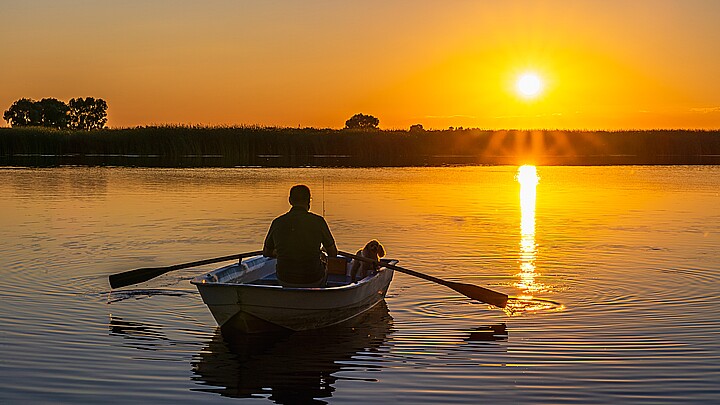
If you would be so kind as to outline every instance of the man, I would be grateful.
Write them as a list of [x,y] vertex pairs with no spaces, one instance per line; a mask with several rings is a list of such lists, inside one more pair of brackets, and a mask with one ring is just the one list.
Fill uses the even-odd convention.
[[274,219],[270,227],[264,243],[263,254],[268,257],[277,257],[277,277],[281,285],[285,287],[324,287],[327,277],[325,267],[321,261],[321,245],[330,257],[337,257],[337,248],[333,237],[325,220],[322,216],[309,212],[311,199],[310,189],[304,185],[296,185],[291,188],[289,196],[291,207],[290,211]]

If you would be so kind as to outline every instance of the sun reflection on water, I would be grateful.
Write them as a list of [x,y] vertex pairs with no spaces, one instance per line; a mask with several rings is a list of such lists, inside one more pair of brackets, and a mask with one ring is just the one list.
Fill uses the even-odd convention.
[[535,280],[536,274],[535,263],[537,252],[537,246],[535,240],[536,189],[539,181],[536,166],[525,165],[520,167],[517,173],[516,178],[520,185],[521,231],[519,260],[520,264],[519,280],[515,285],[532,298],[532,293],[542,290],[543,286]]
[[535,166],[525,165],[518,168],[516,179],[520,185],[520,208],[521,214],[520,227],[519,260],[520,272],[515,286],[522,290],[521,294],[516,297],[511,297],[505,310],[508,315],[514,316],[548,310],[557,311],[565,308],[562,304],[548,300],[535,298],[534,293],[548,290],[545,285],[537,281],[536,260],[538,249],[535,239],[536,219],[536,190],[540,179]]

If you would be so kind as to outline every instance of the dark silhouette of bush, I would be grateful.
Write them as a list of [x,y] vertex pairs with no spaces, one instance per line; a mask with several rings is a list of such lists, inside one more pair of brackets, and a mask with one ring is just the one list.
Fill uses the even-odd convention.
[[345,122],[345,129],[377,129],[379,124],[379,119],[371,115],[367,115],[360,113],[353,116]]
[[409,127],[409,132],[421,132],[425,131],[425,130],[422,124],[414,124]]

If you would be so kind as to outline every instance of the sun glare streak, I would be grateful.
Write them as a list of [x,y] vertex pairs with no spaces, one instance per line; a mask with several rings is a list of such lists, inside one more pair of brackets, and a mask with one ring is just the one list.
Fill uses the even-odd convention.
[[520,279],[516,285],[527,293],[531,294],[542,289],[542,285],[535,281],[535,263],[537,251],[537,246],[535,242],[535,223],[536,201],[536,190],[539,179],[535,166],[526,165],[519,167],[516,178],[520,185],[521,230],[520,249],[520,271],[519,275]]

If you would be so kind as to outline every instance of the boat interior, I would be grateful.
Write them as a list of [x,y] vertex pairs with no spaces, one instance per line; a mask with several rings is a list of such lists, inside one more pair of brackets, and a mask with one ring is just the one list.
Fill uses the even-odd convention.
[[[215,270],[211,272],[195,278],[192,283],[216,283],[264,285],[273,286],[279,286],[275,270],[276,259],[260,256],[244,259],[241,263],[236,263]],[[328,265],[328,274],[327,287],[339,287],[351,284],[350,271],[351,259],[346,257],[338,256],[338,258],[333,258],[334,262]],[[394,261],[388,260],[382,260],[391,263]],[[370,274],[367,278],[373,277]]]
[[[351,283],[350,276],[346,275],[336,274],[328,274],[328,278],[326,283],[327,287],[337,287],[347,285]],[[276,272],[259,279],[245,284],[264,285],[280,285],[277,279]]]
[[[328,276],[326,284],[327,287],[338,287],[348,285],[352,283],[350,275],[350,271],[352,259],[341,256],[336,257],[338,258],[329,259],[327,264],[328,272]],[[276,271],[274,271],[275,259],[271,259],[264,262],[263,265],[268,266],[272,266],[273,271],[267,274],[262,277],[252,281],[245,281],[245,284],[262,285],[280,285],[277,279]],[[264,275],[267,272],[263,271]]]

